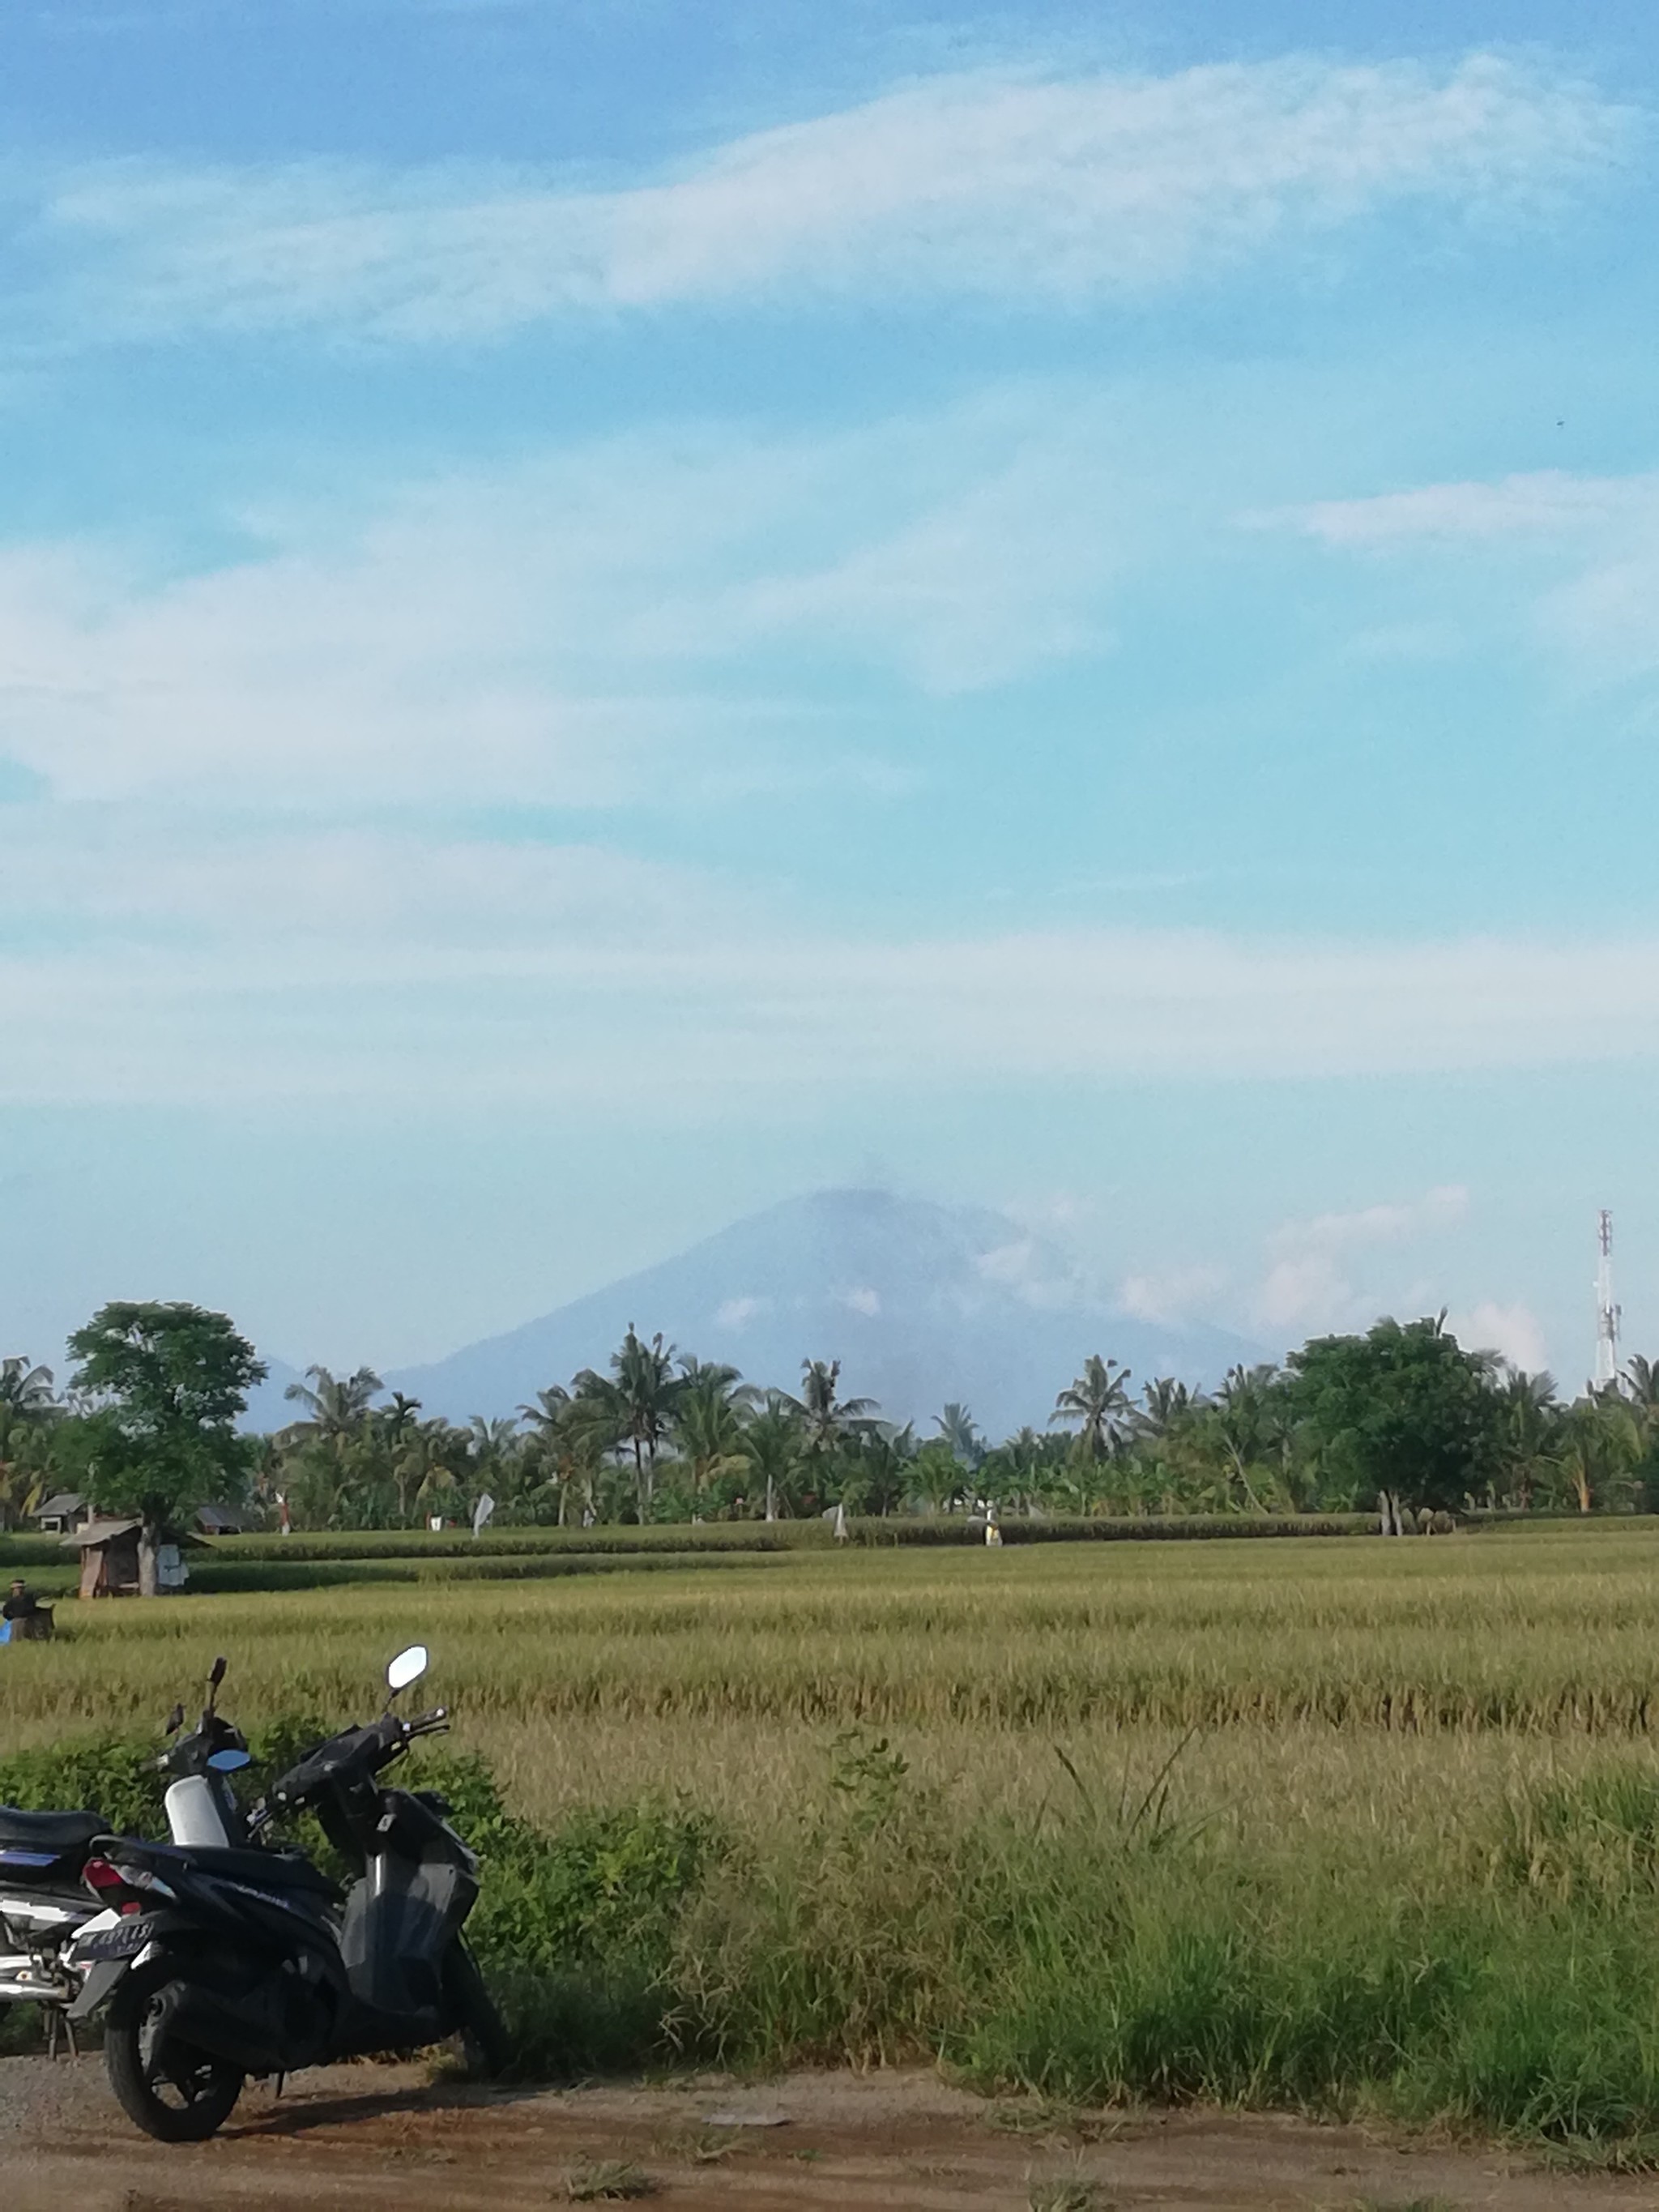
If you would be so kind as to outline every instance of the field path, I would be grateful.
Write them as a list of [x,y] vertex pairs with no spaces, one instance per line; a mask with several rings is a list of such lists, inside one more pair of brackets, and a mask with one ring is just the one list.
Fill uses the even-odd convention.
[[[341,2068],[306,2076],[280,2100],[251,2089],[225,2136],[206,2147],[172,2149],[138,2138],[112,2104],[97,2058],[71,2065],[33,2059],[0,2060],[0,2191],[9,2212],[274,2212],[274,2208],[354,2207],[363,2212],[526,2212],[567,2203],[567,2179],[604,2160],[631,2162],[656,2185],[650,2198],[672,2212],[1026,2212],[1034,2185],[1074,2178],[1093,2182],[1103,2212],[1402,2212],[1425,2201],[1460,2212],[1502,2207],[1508,2212],[1655,2212],[1659,2179],[1571,2179],[1529,2169],[1499,2153],[1395,2145],[1360,2130],[1210,2113],[1136,2116],[1058,2135],[1007,2121],[1029,2118],[951,2090],[927,2074],[794,2075],[767,2087],[595,2088],[568,2092],[489,2093],[432,2085],[419,2068]],[[730,2126],[731,2117],[781,2119],[781,2125]]]

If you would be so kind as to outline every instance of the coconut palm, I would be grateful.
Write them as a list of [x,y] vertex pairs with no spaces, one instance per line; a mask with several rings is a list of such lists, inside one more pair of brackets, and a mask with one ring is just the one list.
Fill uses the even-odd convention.
[[692,1498],[698,1500],[711,1484],[744,1473],[749,1464],[744,1448],[744,1418],[757,1401],[758,1392],[743,1382],[738,1368],[724,1363],[702,1361],[691,1355],[682,1359],[680,1389],[675,1417],[675,1443],[690,1474]]
[[1077,1429],[1076,1448],[1081,1459],[1094,1464],[1113,1455],[1131,1427],[1132,1412],[1126,1386],[1131,1373],[1127,1367],[1098,1355],[1090,1355],[1080,1374],[1058,1395],[1049,1424],[1070,1426]]
[[951,1454],[970,1469],[977,1468],[985,1456],[987,1447],[969,1409],[958,1401],[949,1401],[935,1419],[934,1425]]
[[1135,1410],[1135,1422],[1142,1433],[1159,1437],[1181,1426],[1195,1407],[1205,1402],[1184,1382],[1164,1376],[1148,1381],[1142,1388],[1140,1407]]
[[1504,1374],[1500,1392],[1504,1402],[1504,1455],[1506,1471],[1522,1508],[1530,1506],[1533,1491],[1540,1480],[1553,1471],[1548,1463],[1560,1442],[1563,1410],[1556,1397],[1554,1380],[1547,1370],[1531,1374],[1510,1367]]
[[842,1448],[843,1474],[840,1501],[850,1510],[884,1516],[900,1508],[909,1492],[917,1451],[913,1430],[909,1424],[897,1430],[884,1423],[866,1422]]
[[364,1365],[347,1377],[337,1377],[327,1367],[314,1364],[307,1370],[307,1380],[289,1384],[283,1395],[286,1400],[306,1407],[305,1417],[289,1425],[293,1433],[321,1439],[331,1439],[354,1433],[365,1423],[374,1400],[384,1388],[379,1376]]
[[743,1429],[743,1451],[753,1478],[764,1486],[764,1518],[769,1522],[777,1519],[779,1505],[790,1504],[805,1455],[805,1432],[800,1408],[796,1401],[780,1390],[768,1390]]
[[1561,1425],[1561,1443],[1554,1458],[1572,1502],[1583,1514],[1622,1502],[1642,1454],[1643,1432],[1633,1410],[1612,1392],[1579,1399],[1565,1413]]
[[799,1396],[792,1401],[804,1425],[804,1451],[808,1459],[821,1460],[834,1454],[846,1440],[858,1433],[878,1411],[876,1401],[866,1397],[839,1398],[840,1361],[805,1360],[802,1363],[802,1382]]
[[46,1420],[56,1417],[63,1409],[54,1392],[54,1376],[52,1369],[32,1363],[27,1356],[9,1356],[0,1359],[0,1408],[14,1416],[32,1420]]
[[650,1519],[659,1452],[672,1430],[684,1382],[674,1371],[675,1350],[659,1333],[643,1340],[631,1322],[622,1346],[611,1357],[609,1379],[586,1369],[575,1378],[574,1395],[583,1401],[599,1424],[614,1425],[618,1441],[626,1443],[633,1457],[637,1516],[642,1524]]

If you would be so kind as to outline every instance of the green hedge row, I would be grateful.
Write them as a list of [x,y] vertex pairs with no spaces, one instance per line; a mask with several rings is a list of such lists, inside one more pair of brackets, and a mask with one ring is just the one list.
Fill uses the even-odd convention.
[[476,1538],[465,1529],[406,1529],[297,1532],[289,1536],[264,1534],[215,1539],[214,1553],[240,1560],[337,1560],[363,1558],[428,1560],[491,1557],[727,1552],[775,1552],[823,1546],[831,1540],[826,1525],[813,1522],[678,1523],[641,1527],[611,1523],[584,1529],[544,1527],[487,1528]]

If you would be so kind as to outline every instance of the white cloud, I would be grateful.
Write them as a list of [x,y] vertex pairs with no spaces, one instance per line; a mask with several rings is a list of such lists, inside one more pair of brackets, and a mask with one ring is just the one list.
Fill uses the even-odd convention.
[[[822,667],[871,666],[909,686],[948,694],[1002,680],[1104,641],[1104,599],[1127,525],[1103,458],[1096,404],[1050,392],[1015,391],[957,406],[927,421],[894,420],[842,434],[765,441],[683,427],[595,442],[495,476],[457,477],[407,489],[349,518],[334,509],[247,518],[245,555],[205,572],[158,574],[131,550],[81,543],[0,549],[0,750],[70,799],[109,799],[166,789],[200,800],[532,801],[603,805],[649,792],[669,759],[679,787],[779,779],[779,740],[821,722]],[[815,726],[811,774],[846,773],[842,751]]]
[[754,1318],[769,1309],[771,1300],[750,1296],[743,1296],[724,1301],[716,1310],[715,1325],[725,1331],[739,1332]]
[[863,1316],[872,1318],[878,1316],[882,1310],[882,1302],[878,1292],[874,1288],[861,1286],[854,1288],[842,1294],[840,1302],[849,1310]]
[[1226,1270],[1209,1263],[1131,1274],[1120,1284],[1115,1301],[1119,1310],[1131,1317],[1155,1323],[1173,1324],[1194,1316],[1207,1317],[1227,1281]]
[[[1421,1199],[1407,1204],[1381,1204],[1348,1212],[1332,1212],[1284,1225],[1269,1239],[1267,1271],[1254,1297],[1254,1320],[1281,1336],[1317,1329],[1364,1326],[1392,1302],[1388,1295],[1355,1279],[1361,1267],[1371,1265],[1360,1256],[1379,1246],[1400,1246],[1458,1224],[1468,1213],[1468,1193],[1459,1186],[1432,1188]],[[1404,1306],[1421,1303],[1421,1291],[1414,1286],[1396,1300]]]
[[1313,503],[1273,520],[1288,520],[1334,546],[1386,546],[1416,544],[1425,538],[1451,541],[1497,539],[1539,535],[1555,538],[1602,529],[1629,516],[1645,520],[1659,507],[1659,474],[1602,478],[1547,470],[1510,476],[1495,482],[1461,481],[1356,499]]
[[[1252,526],[1293,526],[1340,551],[1407,552],[1420,562],[1426,547],[1468,564],[1473,554],[1499,581],[1504,614],[1518,597],[1536,639],[1568,654],[1593,678],[1642,675],[1659,667],[1659,477],[1651,471],[1620,477],[1580,476],[1554,471],[1514,475],[1495,482],[1462,481],[1355,499],[1317,503],[1279,514],[1244,518]],[[1528,563],[1519,595],[1502,562],[1524,557]]]
[[[511,850],[392,838],[301,846],[296,892],[283,884],[291,854],[234,844],[211,856],[218,827],[201,822],[193,857],[175,828],[99,869],[63,848],[68,891],[52,906],[35,809],[0,809],[0,866],[13,948],[0,962],[12,1046],[0,1066],[0,1096],[15,1099],[326,1094],[587,1100],[599,1109],[641,1039],[674,1077],[634,1106],[671,1120],[762,1090],[951,1085],[1013,1066],[1029,1080],[1299,1076],[1530,1066],[1659,1056],[1659,942],[1474,941],[1313,945],[1133,929],[923,938],[832,936],[719,884],[583,848]],[[1414,1206],[1320,1218],[1277,1242],[1261,1299],[1264,1317],[1288,1322],[1350,1279],[1349,1259],[1455,1220],[1460,1198],[1439,1193]]]
[[142,333],[307,325],[416,342],[486,339],[543,319],[792,294],[1085,298],[1151,290],[1290,236],[1316,234],[1404,201],[1532,202],[1617,154],[1632,134],[1632,112],[1543,71],[1478,53],[1448,69],[1404,62],[1346,67],[1310,57],[1194,69],[1164,77],[981,71],[925,79],[843,112],[750,135],[662,177],[617,189],[534,172],[441,167],[381,173],[330,162],[192,172],[131,162],[90,168],[58,182],[39,232],[68,271],[69,307],[82,330]]
[[1541,1325],[1528,1306],[1521,1303],[1504,1304],[1488,1300],[1477,1303],[1468,1314],[1449,1314],[1447,1327],[1466,1350],[1496,1351],[1511,1365],[1530,1374],[1547,1368],[1547,1352]]

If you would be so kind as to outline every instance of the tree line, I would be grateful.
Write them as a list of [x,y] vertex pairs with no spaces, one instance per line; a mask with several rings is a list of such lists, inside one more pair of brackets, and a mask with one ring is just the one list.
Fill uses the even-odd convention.
[[137,1514],[149,1539],[195,1504],[230,1502],[268,1527],[343,1530],[467,1522],[485,1496],[500,1522],[571,1525],[810,1516],[842,1505],[848,1513],[948,1512],[994,1504],[1004,1512],[1127,1515],[1380,1510],[1385,1524],[1403,1527],[1415,1512],[1499,1507],[1607,1510],[1659,1507],[1659,1366],[1632,1358],[1615,1384],[1563,1402],[1552,1379],[1460,1346],[1438,1316],[1312,1340],[1281,1364],[1236,1366],[1212,1393],[1163,1376],[1137,1383],[1127,1366],[1097,1353],[1058,1392],[1047,1425],[994,1441],[981,1434],[967,1405],[947,1404],[921,1433],[845,1389],[838,1360],[807,1358],[793,1390],[765,1386],[632,1328],[605,1365],[548,1385],[510,1418],[434,1419],[365,1366],[343,1376],[319,1365],[287,1391],[294,1417],[271,1435],[245,1437],[236,1425],[264,1366],[226,1316],[184,1304],[108,1305],[70,1341],[73,1367],[61,1392],[52,1370],[20,1356],[0,1359],[0,1526],[17,1526],[55,1490],[76,1490],[103,1509]]

